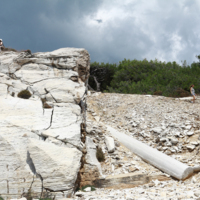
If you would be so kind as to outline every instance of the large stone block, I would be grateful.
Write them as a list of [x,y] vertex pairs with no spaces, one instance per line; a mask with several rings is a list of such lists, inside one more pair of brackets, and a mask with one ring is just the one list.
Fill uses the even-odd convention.
[[42,177],[43,187],[51,191],[63,191],[68,190],[73,188],[75,183],[80,166],[80,161],[82,154],[80,151],[75,148],[59,147],[54,144],[46,143],[44,142],[31,139],[30,142],[28,150],[30,154],[30,157],[33,161],[34,167],[35,165],[36,174],[40,175]]
[[[81,109],[79,105],[81,99],[85,94],[86,88],[86,84],[89,74],[90,60],[88,52],[84,49],[66,48],[62,48],[52,52],[48,52],[31,54],[27,52],[0,52],[0,153],[0,190],[0,194],[5,198],[18,198],[27,193],[30,187],[33,194],[39,198],[42,190],[53,193],[58,198],[65,198],[70,196],[75,188],[78,172],[80,168],[82,154],[79,149],[81,149],[81,130],[82,116]],[[23,99],[16,97],[21,90],[29,90],[32,95],[30,99]],[[48,110],[42,106],[45,101],[51,101],[46,103],[52,106]]]

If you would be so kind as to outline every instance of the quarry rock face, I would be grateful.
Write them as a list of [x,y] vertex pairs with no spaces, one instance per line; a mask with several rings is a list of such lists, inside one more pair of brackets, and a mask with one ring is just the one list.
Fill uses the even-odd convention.
[[[31,54],[27,52],[0,52],[0,153],[0,195],[5,199],[19,198],[22,196],[26,196],[28,192],[34,197],[40,197],[40,195],[50,194],[57,199],[62,198],[70,197],[75,189],[78,173],[80,169],[82,153],[81,134],[81,123],[83,122],[82,109],[79,105],[85,99],[86,87],[89,74],[90,59],[87,51],[83,49],[67,48],[63,48],[50,52]],[[28,90],[32,95],[29,99],[19,98],[18,95],[21,90]]]

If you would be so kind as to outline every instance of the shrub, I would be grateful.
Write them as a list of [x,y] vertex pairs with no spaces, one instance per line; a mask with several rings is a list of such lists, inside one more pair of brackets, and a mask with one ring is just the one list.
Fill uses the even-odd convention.
[[28,99],[31,97],[31,93],[27,90],[23,90],[19,92],[18,95],[19,98]]
[[155,95],[162,95],[162,91],[156,91],[152,94]]
[[178,88],[176,89],[168,96],[173,97],[186,97],[190,96],[190,93],[187,91],[181,88]]
[[4,200],[3,197],[0,196],[0,200]]
[[101,148],[97,148],[96,155],[97,158],[99,162],[104,162],[105,161],[105,157],[103,152]]
[[4,51],[12,51],[16,52],[18,51],[12,48],[11,48],[7,47],[9,48],[3,47],[1,47],[1,50]]

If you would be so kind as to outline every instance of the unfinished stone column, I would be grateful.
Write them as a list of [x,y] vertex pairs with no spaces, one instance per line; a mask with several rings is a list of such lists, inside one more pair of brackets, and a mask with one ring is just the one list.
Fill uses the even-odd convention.
[[190,176],[193,172],[193,168],[176,160],[173,158],[153,148],[125,134],[120,132],[113,128],[109,126],[107,126],[108,131],[116,138],[125,146],[131,150],[134,153],[140,157],[145,161],[156,167],[175,178],[181,180],[185,179]]

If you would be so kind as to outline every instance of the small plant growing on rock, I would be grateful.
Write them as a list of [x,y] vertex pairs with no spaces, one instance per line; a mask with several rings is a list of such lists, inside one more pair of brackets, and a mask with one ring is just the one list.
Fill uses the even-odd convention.
[[104,162],[105,161],[105,157],[103,152],[101,148],[97,148],[96,155],[97,158],[99,162]]
[[31,97],[31,93],[27,90],[23,90],[19,92],[17,96],[20,98],[27,99],[29,99]]

